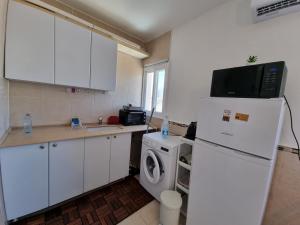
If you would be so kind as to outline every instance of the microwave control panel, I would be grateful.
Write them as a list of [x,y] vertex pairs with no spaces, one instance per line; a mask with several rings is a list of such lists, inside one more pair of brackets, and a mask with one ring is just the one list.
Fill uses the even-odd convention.
[[263,73],[261,86],[260,93],[260,97],[265,98],[279,97],[281,94],[281,90],[280,90],[284,81],[283,82],[285,72],[284,70],[286,69],[283,63],[275,63],[273,64],[266,64],[264,68],[264,73]]

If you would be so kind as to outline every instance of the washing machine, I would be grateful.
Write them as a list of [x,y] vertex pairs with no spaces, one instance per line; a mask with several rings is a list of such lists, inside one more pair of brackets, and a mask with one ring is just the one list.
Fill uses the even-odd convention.
[[160,202],[160,193],[165,190],[174,190],[176,170],[177,154],[180,143],[180,136],[169,136],[164,139],[159,131],[155,133],[145,134],[143,137],[142,151],[141,154],[140,177],[140,184],[153,196]]

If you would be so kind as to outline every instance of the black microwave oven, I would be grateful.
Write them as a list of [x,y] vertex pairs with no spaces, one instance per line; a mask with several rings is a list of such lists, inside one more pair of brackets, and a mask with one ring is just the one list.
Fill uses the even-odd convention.
[[210,97],[228,97],[251,98],[270,98],[283,97],[286,82],[287,74],[287,70],[286,65],[284,61],[282,61],[269,63],[232,68],[217,70],[213,71]]
[[121,109],[119,112],[119,119],[121,124],[126,126],[135,125],[144,125],[146,122],[146,112],[141,110],[131,110]]

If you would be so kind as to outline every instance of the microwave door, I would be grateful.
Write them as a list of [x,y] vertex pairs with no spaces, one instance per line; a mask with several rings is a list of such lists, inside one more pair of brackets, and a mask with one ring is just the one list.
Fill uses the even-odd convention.
[[211,96],[216,97],[240,97],[249,98],[254,97],[259,95],[260,89],[260,85],[262,77],[263,71],[263,66],[247,66],[249,67],[231,68],[232,69],[218,70],[214,71],[211,92]]

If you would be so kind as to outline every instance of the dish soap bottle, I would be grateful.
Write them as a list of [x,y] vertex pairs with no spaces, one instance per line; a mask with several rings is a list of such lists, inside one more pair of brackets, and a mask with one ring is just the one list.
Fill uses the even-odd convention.
[[28,113],[24,116],[23,123],[23,129],[25,134],[31,134],[32,132],[32,118],[30,114]]
[[161,132],[163,137],[166,138],[169,134],[169,125],[168,116],[165,116],[163,120],[163,122],[161,126]]

